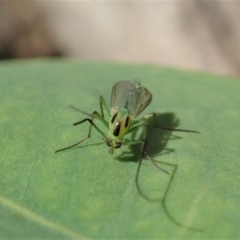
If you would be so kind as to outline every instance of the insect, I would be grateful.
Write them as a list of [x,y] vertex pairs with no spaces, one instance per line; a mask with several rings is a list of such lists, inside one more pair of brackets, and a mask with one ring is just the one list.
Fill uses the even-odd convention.
[[[145,155],[156,167],[165,172],[168,173],[168,172],[161,168],[147,155],[145,150],[147,145],[146,132],[147,123],[147,119],[154,118],[155,123],[155,127],[167,130],[175,131],[196,132],[191,130],[175,129],[158,126],[156,122],[156,113],[151,113],[139,119],[136,119],[144,110],[150,103],[152,99],[152,95],[148,89],[144,87],[137,81],[131,81],[127,80],[125,81],[120,81],[114,84],[112,89],[111,100],[111,110],[108,106],[102,96],[99,97],[100,107],[100,113],[97,111],[95,111],[91,114],[71,106],[70,107],[88,116],[88,117],[80,121],[73,124],[75,126],[87,122],[90,124],[88,134],[86,137],[74,144],[56,151],[54,152],[59,152],[76,146],[80,144],[91,137],[92,128],[95,128],[103,137],[105,142],[109,148],[109,153],[113,153],[115,149],[120,148],[123,142],[125,136],[136,131],[142,127],[143,129],[142,138],[134,143],[142,142],[141,152],[142,152],[141,162]],[[105,126],[108,130],[107,134],[102,131],[94,122],[95,118],[96,119],[100,120]],[[108,122],[105,118],[104,113],[104,109],[110,118]],[[140,166],[140,163],[138,168],[137,179]]]
[[[137,190],[142,197],[148,201],[155,202],[160,200],[158,199],[150,199],[141,189],[138,182],[140,168],[143,158],[145,157],[152,162],[155,167],[168,174],[168,172],[156,164],[154,160],[147,155],[146,151],[147,141],[146,136],[147,132],[147,122],[149,118],[153,118],[155,128],[173,131],[180,131],[198,133],[197,131],[167,128],[157,125],[156,113],[150,113],[139,119],[136,119],[152,101],[152,96],[151,92],[137,81],[131,81],[127,80],[125,81],[120,81],[114,84],[112,89],[110,109],[102,96],[99,96],[100,112],[96,111],[91,114],[76,108],[70,105],[70,107],[88,116],[87,118],[73,124],[75,126],[83,123],[88,122],[90,126],[86,137],[76,143],[64,148],[55,151],[56,153],[76,146],[82,143],[91,137],[92,128],[94,128],[103,138],[106,144],[109,148],[109,153],[113,154],[114,150],[121,147],[122,143],[129,144],[142,143],[141,150],[141,157],[139,161],[135,178],[135,182]],[[129,142],[125,137],[127,135],[138,131],[141,127],[143,129],[141,137],[139,140]],[[162,201],[163,207],[167,215],[170,216],[165,205],[166,196],[170,186],[171,182],[170,182],[164,194]],[[108,133],[103,132],[96,124],[94,120],[99,119],[108,130]],[[170,218],[176,225],[189,229],[193,229],[183,225],[171,217]],[[108,114],[109,120],[105,120],[104,111]],[[172,179],[176,170],[172,174]]]

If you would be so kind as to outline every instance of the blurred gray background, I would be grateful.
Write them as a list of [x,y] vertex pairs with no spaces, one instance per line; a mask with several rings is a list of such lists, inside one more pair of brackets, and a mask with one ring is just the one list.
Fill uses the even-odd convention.
[[0,59],[36,57],[46,56],[64,56],[77,58],[81,60],[92,60],[115,61],[135,63],[149,63],[187,69],[191,69],[227,75],[240,76],[240,1],[210,1],[186,1],[180,0],[170,1],[90,1],[24,0],[0,0]]

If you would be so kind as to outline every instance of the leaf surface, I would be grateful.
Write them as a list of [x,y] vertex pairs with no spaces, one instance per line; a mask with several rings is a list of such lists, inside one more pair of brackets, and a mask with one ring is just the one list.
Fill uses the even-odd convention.
[[[1,150],[0,155],[0,239],[30,239],[76,239],[113,238],[117,239],[136,238],[234,238],[240,237],[240,180],[239,176],[240,162],[239,134],[240,112],[240,84],[238,79],[148,65],[133,65],[110,63],[84,63],[68,60],[1,61],[0,68],[0,117]],[[76,148],[55,154],[55,150],[71,145],[88,135],[89,122],[73,127],[72,123],[88,117],[66,106],[70,104],[89,113],[95,110],[100,111],[98,95],[102,95],[109,104],[111,89],[115,82],[127,79],[138,79],[154,95],[150,105],[141,115],[156,112],[158,124],[173,128],[179,128],[200,131],[200,134],[168,131],[154,128],[152,120],[148,122],[148,140],[147,153],[164,169],[168,171],[170,175],[165,174],[154,167],[150,161],[144,160],[141,166],[139,177],[139,186],[147,200],[136,190],[135,179],[140,153],[139,145],[124,146],[110,154],[100,135],[93,129],[91,138]],[[103,131],[108,133],[100,121],[95,122]],[[139,138],[138,134],[129,138]]]

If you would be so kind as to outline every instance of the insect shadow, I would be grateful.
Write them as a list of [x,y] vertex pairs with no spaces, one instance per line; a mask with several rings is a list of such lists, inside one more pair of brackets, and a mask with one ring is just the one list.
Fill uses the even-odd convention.
[[[146,138],[148,142],[146,149],[146,153],[150,158],[171,153],[176,150],[172,148],[167,148],[167,143],[171,140],[182,139],[182,137],[178,136],[172,134],[173,130],[169,130],[159,129],[155,127],[155,122],[153,118],[149,118],[146,123],[147,125],[147,129]],[[185,226],[179,222],[171,215],[166,206],[167,196],[169,192],[178,168],[176,164],[164,162],[158,160],[153,162],[161,163],[161,165],[169,166],[172,170],[167,186],[163,194],[162,198],[153,198],[148,195],[142,191],[139,185],[138,181],[137,176],[135,180],[136,181],[137,189],[139,193],[143,198],[149,202],[153,203],[157,203],[161,202],[164,211],[168,218],[178,226],[189,230],[196,231],[201,231],[203,230],[193,228],[188,226]],[[140,161],[141,155],[141,143],[135,144],[131,144],[131,141],[136,141],[136,138],[140,138],[135,131],[131,136],[128,147],[130,151],[124,151],[115,158],[116,159],[123,162],[130,161],[136,162]],[[173,129],[178,127],[180,122],[178,118],[176,118],[174,113],[167,112],[160,114],[156,114],[156,123],[158,126],[162,126]],[[140,172],[141,165],[139,169]],[[146,161],[146,158],[143,159]]]
[[[175,151],[171,148],[166,148],[168,140],[179,139],[183,138],[181,137],[171,135],[172,131],[170,130],[165,130],[156,128],[154,118],[150,118],[146,120],[147,129],[146,134],[146,138],[148,142],[146,149],[146,153],[150,156],[154,156],[166,154]],[[132,144],[130,143],[136,141],[139,137],[137,132],[133,132],[130,139],[126,143],[127,146],[129,143],[129,151],[124,151],[114,159],[121,161],[129,161],[138,162],[141,154],[140,148],[141,142],[138,144]],[[156,114],[156,121],[157,125],[162,126],[169,128],[176,128],[179,124],[179,119],[177,119],[173,113],[164,113],[162,114]],[[162,153],[163,149],[166,152]]]

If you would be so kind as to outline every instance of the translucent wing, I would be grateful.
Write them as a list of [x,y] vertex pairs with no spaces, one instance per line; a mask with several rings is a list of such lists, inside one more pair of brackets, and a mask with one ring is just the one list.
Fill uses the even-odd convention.
[[116,83],[115,83],[112,89],[111,102],[111,108],[117,109],[116,110],[121,108],[125,106],[126,105],[128,92],[131,91],[129,90],[135,87],[135,85],[130,81],[120,81]]
[[111,107],[116,110],[117,110],[124,107],[128,109],[133,118],[137,117],[144,109],[148,106],[152,99],[152,95],[146,88],[141,86],[139,82],[123,81],[121,81],[116,83],[113,87],[112,92],[111,103]]
[[152,99],[152,95],[144,86],[143,88],[140,84],[128,92],[128,103],[127,107],[134,118],[138,116],[150,103]]

